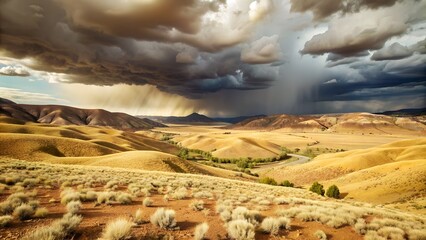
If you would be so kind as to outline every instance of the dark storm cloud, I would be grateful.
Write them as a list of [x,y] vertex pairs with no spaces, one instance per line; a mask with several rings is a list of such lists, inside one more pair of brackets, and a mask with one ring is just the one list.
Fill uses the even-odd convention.
[[[57,81],[95,85],[134,84],[139,85],[148,84],[156,86],[164,91],[186,95],[199,92],[217,91],[226,88],[238,89],[267,88],[271,79],[264,79],[264,83],[256,83],[260,78],[256,77],[264,70],[247,64],[241,69],[240,49],[238,45],[249,38],[252,30],[272,9],[271,0],[241,1],[237,4],[218,6],[225,1],[199,1],[193,0],[171,1],[166,0],[152,1],[129,1],[120,3],[112,0],[99,1],[31,0],[7,0],[0,3],[2,21],[0,29],[0,50],[3,56],[18,59],[31,59],[24,64],[33,70],[67,74]],[[271,56],[271,49],[260,52],[268,58],[263,62],[273,62],[277,57]],[[236,83],[233,79],[238,70],[242,76]],[[220,17],[225,18],[230,22],[220,22]],[[204,18],[208,13],[211,18]]]
[[[426,67],[425,69],[426,58],[423,57],[420,61],[419,59],[393,61],[383,64],[370,64],[362,63],[356,64],[352,67],[357,68],[366,81],[354,81],[342,75],[337,75],[331,74],[326,78],[335,80],[333,82],[328,81],[323,84],[318,85],[315,91],[314,97],[314,101],[346,101],[369,100],[374,99],[378,100],[393,96],[413,95],[414,96],[425,96],[426,82]],[[400,68],[395,67],[400,65]]]
[[342,60],[348,57],[364,57],[369,55],[370,54],[369,51],[362,51],[364,52],[359,52],[355,54],[349,56],[345,55],[331,53],[329,54],[328,55],[326,60],[329,61],[335,62],[336,61]]
[[376,9],[382,7],[388,7],[393,5],[399,0],[324,0],[320,1],[314,0],[291,0],[292,5],[291,7],[291,11],[296,12],[312,12],[315,20],[320,20],[338,12],[344,13],[353,12],[357,12],[363,9]]
[[413,77],[410,79],[402,78],[385,74],[380,77],[389,77],[386,79],[379,78],[374,81],[364,82],[356,82],[352,83],[338,82],[328,84],[324,84],[319,87],[318,96],[315,100],[318,101],[349,101],[373,99],[379,100],[385,97],[391,96],[408,95],[424,95],[426,87],[426,81],[418,77]]
[[327,62],[326,67],[330,68],[333,67],[341,65],[344,65],[353,63],[359,61],[359,58],[355,57],[346,57],[348,58],[344,58],[339,60]]
[[339,11],[343,8],[343,4],[341,0],[325,0],[321,1],[313,0],[291,0],[292,5],[291,6],[291,11],[296,12],[305,12],[310,11],[314,14],[314,19],[318,20],[324,18],[333,14]]
[[281,57],[281,50],[279,44],[279,39],[278,35],[274,35],[270,37],[265,36],[255,41],[250,44],[245,46],[242,50],[241,55],[241,60],[246,63],[256,64],[260,64],[271,63],[279,61]]
[[[321,55],[327,53],[333,53],[347,56],[354,55],[367,50],[376,50],[381,49],[390,38],[402,35],[408,31],[411,23],[426,20],[426,1],[419,2],[412,0],[408,0],[402,3],[392,4],[392,8],[380,8],[376,10],[367,10],[351,14],[344,15],[343,17],[332,20],[329,22],[327,31],[313,36],[310,40],[305,43],[304,48],[300,51],[302,54]],[[362,5],[370,6],[370,8],[376,8],[376,4],[366,5],[366,0]]]
[[388,47],[383,48],[377,51],[371,56],[371,60],[379,61],[388,60],[396,60],[405,58],[411,56],[414,52],[407,47],[405,47],[398,43],[394,43]]
[[352,55],[346,56],[347,55],[336,54],[332,53],[328,54],[327,59],[326,58],[327,62],[326,67],[330,68],[333,67],[341,65],[345,65],[357,62],[358,61],[362,61],[362,57],[368,56],[370,54],[369,51],[364,51]]
[[[0,4],[0,63],[4,65],[23,65],[35,79],[41,74],[54,78],[52,82],[62,82],[61,88],[69,88],[68,99],[82,99],[82,105],[93,107],[105,107],[112,106],[127,110],[130,106],[141,114],[148,106],[158,112],[166,106],[170,109],[179,108],[190,111],[203,110],[210,113],[233,114],[281,113],[287,111],[308,113],[311,109],[301,107],[300,96],[310,103],[339,100],[353,101],[364,98],[381,100],[380,93],[399,95],[395,89],[403,89],[401,95],[424,86],[424,72],[426,47],[425,40],[409,45],[424,38],[426,1],[316,0],[215,0],[178,0],[2,0]],[[414,53],[399,60],[371,61],[367,56],[376,51],[391,60],[400,53],[388,49],[390,39],[406,47]],[[316,55],[328,54],[327,58]],[[13,60],[3,64],[4,59]],[[348,112],[351,105],[346,105]]]
[[415,44],[414,43],[411,47],[410,45],[410,50],[415,51],[413,52],[417,52],[421,54],[426,54],[426,37],[424,40],[420,41]]

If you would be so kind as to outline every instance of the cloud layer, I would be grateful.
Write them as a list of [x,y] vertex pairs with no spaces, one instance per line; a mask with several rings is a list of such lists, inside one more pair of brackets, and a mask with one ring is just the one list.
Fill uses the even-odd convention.
[[[191,96],[195,92],[202,92],[204,88],[198,81],[208,81],[212,87],[206,90],[229,88],[241,89],[265,87],[269,84],[257,84],[259,78],[255,77],[256,69],[240,61],[239,44],[249,39],[252,32],[272,10],[272,0],[204,1],[189,0],[179,1],[127,1],[119,4],[115,1],[64,1],[6,0],[1,3],[1,13],[5,24],[1,25],[2,52],[4,56],[20,59],[31,59],[26,65],[35,70],[68,74],[62,81],[95,85],[134,84],[138,85],[151,84],[165,91]],[[247,71],[239,84],[223,84],[223,79],[233,79],[239,77],[237,71]],[[276,57],[266,56],[262,62],[267,63],[268,57],[273,61]]]
[[[425,57],[426,1],[408,0],[353,0],[184,0],[180,1],[158,0],[154,1],[124,0],[117,1],[109,0],[5,0],[0,2],[0,12],[2,19],[0,26],[0,59],[8,59],[9,65],[0,68],[0,75],[31,77],[72,86],[90,85],[98,89],[121,89],[123,94],[110,93],[118,98],[140,94],[149,98],[172,99],[178,95],[180,104],[189,109],[194,105],[198,109],[231,113],[277,113],[287,111],[318,111],[314,103],[320,102],[321,108],[327,109],[325,102],[340,101],[357,101],[363,98],[379,101],[381,92],[384,100],[388,93],[399,95],[396,89],[401,88],[401,94],[411,87],[413,96],[419,97],[419,88],[413,87],[425,85]],[[103,99],[98,101],[95,94],[82,104],[108,102]],[[137,100],[140,107],[145,106],[147,101]],[[116,101],[126,107],[126,101]],[[227,99],[226,103],[213,98]],[[118,107],[110,101],[111,106]]]
[[367,50],[376,50],[382,48],[388,39],[392,37],[401,35],[407,31],[409,27],[409,22],[419,18],[425,19],[426,15],[418,10],[425,10],[426,2],[419,3],[407,1],[406,3],[397,4],[390,8],[384,8],[377,10],[366,10],[362,12],[348,14],[340,18],[331,21],[326,32],[319,34],[313,36],[310,40],[305,43],[304,47],[301,51],[302,54],[309,54],[320,55],[326,53],[331,53],[347,55],[352,55]]

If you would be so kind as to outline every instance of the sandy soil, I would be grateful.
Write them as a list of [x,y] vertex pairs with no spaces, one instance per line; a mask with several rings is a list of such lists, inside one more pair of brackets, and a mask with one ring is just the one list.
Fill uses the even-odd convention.
[[[206,235],[207,239],[228,239],[226,229],[222,221],[215,212],[215,207],[216,201],[204,199],[205,204],[205,208],[210,210],[207,214],[203,212],[190,209],[189,205],[193,199],[189,198],[178,200],[173,200],[166,202],[163,199],[163,195],[154,194],[150,197],[154,203],[152,207],[146,207],[142,205],[143,197],[135,198],[131,204],[127,205],[121,205],[117,203],[110,205],[105,205],[95,206],[94,202],[84,203],[80,214],[83,219],[72,239],[82,239],[87,240],[96,239],[100,237],[105,226],[108,222],[119,217],[130,219],[137,209],[142,209],[144,218],[147,222],[141,225],[132,227],[132,239],[150,239],[150,237],[156,239],[160,236],[172,236],[176,239],[193,239],[193,233],[197,224],[208,221],[209,229]],[[0,229],[0,239],[20,239],[36,229],[48,225],[55,220],[60,219],[66,212],[65,207],[59,203],[49,203],[49,200],[53,198],[59,201],[60,189],[55,189],[51,190],[39,189],[36,199],[40,201],[40,207],[46,207],[50,212],[47,217],[38,219],[33,219],[22,222],[18,220],[14,220],[12,224],[6,228]],[[301,239],[312,240],[317,239],[313,234],[317,230],[321,229],[328,235],[329,239],[364,239],[360,235],[356,233],[352,227],[347,226],[336,229],[314,222],[303,222],[295,219],[291,224],[291,230],[280,230],[279,236],[273,236],[257,231],[256,235],[256,239]],[[160,207],[176,210],[177,222],[180,229],[175,231],[169,231],[161,229],[149,223],[149,217]],[[260,211],[262,218],[269,216],[273,216],[276,210],[280,208],[288,208],[288,206],[283,206],[271,205],[266,211]],[[8,195],[7,191],[1,195],[0,200],[3,202]],[[116,190],[125,191],[125,185]],[[102,191],[102,186],[98,186],[95,190]]]

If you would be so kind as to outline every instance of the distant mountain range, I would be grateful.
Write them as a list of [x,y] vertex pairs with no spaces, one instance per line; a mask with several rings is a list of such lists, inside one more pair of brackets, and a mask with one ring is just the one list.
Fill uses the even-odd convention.
[[387,133],[392,134],[396,133],[407,134],[420,131],[426,133],[426,116],[401,117],[397,117],[378,114],[366,113],[348,113],[346,114],[340,114],[312,115],[287,115],[285,114],[262,117],[251,118],[235,124],[226,127],[230,129],[280,129],[291,132],[321,132],[325,131],[332,132],[345,132],[349,133],[353,132],[372,133]]
[[426,115],[426,108],[420,108],[416,109],[403,109],[391,111],[387,111],[379,113],[376,114],[380,114],[392,116],[419,116]]
[[156,127],[166,127],[162,124],[149,119],[136,117],[123,113],[114,113],[101,109],[83,109],[66,106],[56,105],[33,105],[17,104],[9,100],[0,97],[0,115],[2,115],[26,122],[28,122],[63,125],[77,125],[100,126],[108,126],[116,129],[133,131],[146,129],[150,129]]
[[136,116],[136,117],[141,118],[152,119],[150,120],[155,121],[167,124],[211,124],[216,123],[216,121],[204,115],[196,113],[192,113],[192,114],[185,116],[181,117],[173,116]]
[[192,114],[185,116],[180,117],[174,116],[136,116],[138,117],[152,119],[150,120],[156,121],[167,124],[211,124],[230,123],[232,124],[237,123],[250,118],[257,117],[263,117],[266,115],[250,116],[244,116],[224,118],[211,118],[201,114],[196,113],[192,113]]
[[290,131],[315,132],[327,131],[350,132],[354,132],[359,131],[368,133],[381,132],[391,132],[395,130],[412,131],[426,131],[426,109],[405,109],[394,111],[381,112],[381,114],[361,113],[336,114],[314,115],[289,115],[285,114],[265,116],[266,115],[250,116],[246,116],[227,118],[210,118],[204,115],[196,113],[181,117],[172,116],[168,117],[160,116],[133,116],[123,113],[115,113],[100,109],[83,109],[66,106],[56,105],[36,105],[18,104],[5,98],[0,98],[0,115],[26,122],[30,122],[61,125],[75,125],[106,126],[122,130],[128,130],[133,131],[158,127],[167,127],[163,124],[192,124],[194,125],[231,123],[226,128],[233,129],[282,129]]
[[230,123],[233,124],[244,121],[248,119],[254,119],[259,118],[266,117],[266,115],[255,115],[253,116],[241,116],[237,117],[221,118],[213,118],[215,121],[220,122]]

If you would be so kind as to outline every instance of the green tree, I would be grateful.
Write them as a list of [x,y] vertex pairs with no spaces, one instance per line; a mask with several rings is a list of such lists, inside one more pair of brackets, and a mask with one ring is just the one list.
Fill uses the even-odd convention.
[[185,148],[181,148],[178,154],[178,158],[179,157],[183,159],[187,159],[189,155],[189,150]]
[[309,190],[318,194],[324,196],[325,191],[323,185],[317,182],[314,182],[310,188]]
[[277,183],[276,180],[272,178],[268,177],[264,177],[260,179],[259,182],[260,183],[272,185],[275,185],[276,187]]
[[294,183],[289,182],[291,181],[285,180],[280,184],[280,186],[289,187],[294,187]]
[[236,162],[237,167],[244,169],[249,167],[249,164],[247,160],[240,160]]
[[339,188],[335,185],[330,186],[327,190],[326,195],[326,196],[338,199],[340,195],[340,193]]

